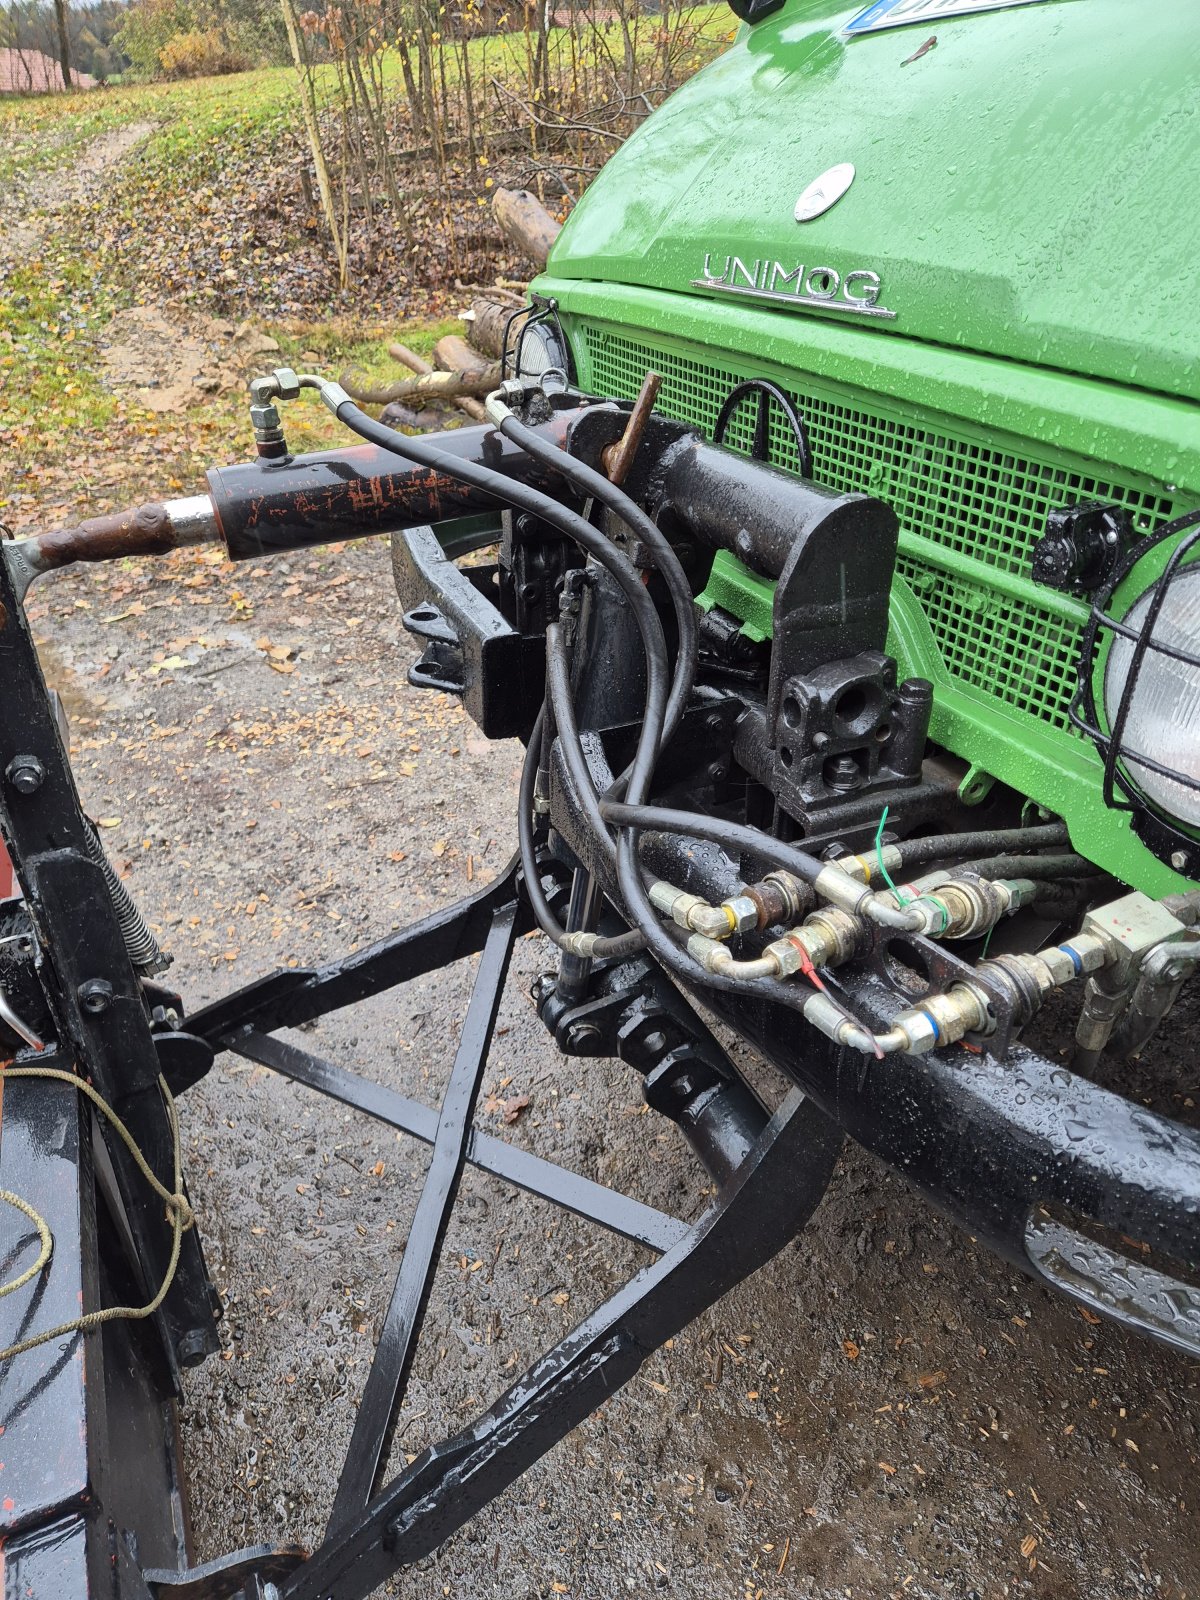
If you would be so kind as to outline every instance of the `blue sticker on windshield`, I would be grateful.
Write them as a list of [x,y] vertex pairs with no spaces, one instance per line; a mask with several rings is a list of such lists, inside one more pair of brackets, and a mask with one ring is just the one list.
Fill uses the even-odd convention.
[[1045,2],[1045,0],[874,0],[845,25],[844,33],[856,35],[913,24],[930,22],[965,15]]

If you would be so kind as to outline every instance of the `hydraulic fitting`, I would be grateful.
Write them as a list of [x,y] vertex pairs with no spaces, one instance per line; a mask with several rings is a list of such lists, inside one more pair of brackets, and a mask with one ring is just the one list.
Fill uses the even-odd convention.
[[254,378],[250,384],[251,403],[249,410],[258,455],[265,459],[281,459],[287,456],[288,452],[279,412],[274,399],[281,393],[276,374],[266,378]]
[[826,1036],[839,1043],[869,1054],[880,1054],[873,1034],[846,1015],[826,994],[815,992],[805,1001],[803,1012],[805,1019]]
[[759,912],[757,904],[748,894],[731,897],[715,907],[701,897],[679,889],[663,879],[650,886],[649,897],[654,906],[672,919],[678,926],[713,940],[723,940],[733,935],[751,931],[759,925]]
[[785,976],[776,960],[766,952],[762,957],[751,960],[737,960],[725,944],[699,933],[693,933],[687,943],[687,951],[706,971],[744,981]]
[[798,922],[813,906],[816,898],[813,889],[801,879],[784,870],[773,870],[757,883],[746,888],[743,895],[755,905],[757,912],[757,927],[763,930],[778,924],[790,925]]
[[759,924],[759,911],[757,903],[749,893],[731,897],[725,900],[719,909],[732,920],[732,932],[740,934],[755,930]]
[[848,960],[858,953],[865,939],[866,926],[862,919],[835,907],[827,907],[813,913],[800,925],[766,947],[762,956],[777,961],[781,975],[788,975],[802,969],[806,962],[814,967],[832,965]]
[[1185,925],[1162,904],[1139,892],[1133,892],[1116,901],[1088,912],[1084,918],[1083,933],[1103,943],[1107,958],[1103,964],[1116,966],[1123,975],[1132,974],[1154,947],[1165,941],[1179,938],[1185,931]]
[[920,912],[925,924],[918,930],[931,938],[964,939],[981,935],[1032,897],[1036,887],[1031,881],[1013,880],[989,880],[971,876],[941,873],[929,876],[909,886],[914,896],[905,908]]
[[649,891],[650,902],[660,911],[669,916],[680,927],[712,939],[728,938],[735,929],[733,920],[722,908],[714,907],[702,897],[677,888],[666,881],[660,880],[652,885]]
[[874,877],[880,873],[881,866],[890,872],[898,871],[903,864],[903,853],[897,846],[888,844],[866,854],[840,856],[832,864],[858,882],[869,885]]
[[840,866],[832,864],[822,868],[814,880],[813,887],[819,896],[846,911],[857,914],[864,914],[876,897],[864,886],[854,881]]
[[925,1054],[936,1048],[955,1043],[969,1033],[986,1033],[992,1031],[994,1024],[986,992],[972,983],[963,982],[952,985],[945,993],[930,993],[921,1003],[896,1017],[887,1032],[877,1037],[878,1047],[885,1053]]

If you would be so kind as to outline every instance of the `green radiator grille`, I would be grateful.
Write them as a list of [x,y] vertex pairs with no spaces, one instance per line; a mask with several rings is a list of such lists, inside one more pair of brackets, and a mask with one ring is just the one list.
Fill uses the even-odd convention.
[[[1082,620],[1066,620],[1057,595],[1045,606],[997,588],[991,574],[1028,575],[1032,547],[1044,531],[1049,510],[1093,498],[1126,507],[1138,531],[1148,531],[1170,517],[1173,502],[1152,484],[1117,483],[1090,474],[1082,464],[1055,464],[950,430],[942,417],[902,411],[830,386],[784,384],[808,424],[816,480],[840,491],[870,493],[891,503],[902,525],[899,570],[921,601],[949,675],[1056,729],[1069,730],[1067,707],[1073,687]],[[651,366],[664,378],[659,406],[667,413],[711,433],[721,402],[735,384],[757,374],[754,366],[704,350],[631,336],[597,324],[582,329],[588,384],[596,393],[631,399]],[[778,408],[771,408],[771,463],[795,471],[796,448]],[[961,560],[978,564],[978,580],[950,571],[915,548],[914,534]],[[727,443],[748,449],[752,428],[752,408],[745,408],[729,429]]]

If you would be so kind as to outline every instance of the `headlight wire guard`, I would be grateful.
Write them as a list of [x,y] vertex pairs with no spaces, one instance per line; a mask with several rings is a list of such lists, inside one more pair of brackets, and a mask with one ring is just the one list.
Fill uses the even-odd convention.
[[[1144,792],[1128,771],[1131,765],[1200,795],[1200,777],[1170,766],[1125,744],[1126,729],[1148,653],[1165,656],[1200,673],[1200,655],[1155,638],[1155,631],[1173,583],[1185,572],[1200,576],[1200,507],[1172,521],[1136,545],[1095,596],[1079,651],[1077,684],[1068,712],[1072,725],[1092,739],[1103,759],[1103,799],[1111,809],[1131,812],[1131,828],[1153,854],[1184,875],[1200,881],[1200,837],[1187,831]],[[1125,614],[1129,617],[1148,596],[1145,612],[1136,626],[1115,618],[1109,611],[1114,596],[1138,565],[1172,539],[1179,539],[1161,572],[1130,604]],[[1133,647],[1115,708],[1104,707],[1107,730],[1102,724],[1095,688],[1106,634],[1110,650],[1121,639]]]

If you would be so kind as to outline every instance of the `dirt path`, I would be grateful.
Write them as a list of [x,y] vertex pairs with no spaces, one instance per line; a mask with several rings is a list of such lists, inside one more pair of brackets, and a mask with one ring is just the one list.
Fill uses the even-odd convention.
[[[812,1225],[784,1255],[648,1363],[641,1376],[443,1550],[393,1587],[402,1596],[601,1599],[662,1592],[702,1600],[760,1600],[766,1597],[1093,1600],[1200,1597],[1196,1488],[1200,1451],[1200,1371],[1192,1364],[1084,1318],[975,1246],[866,1155],[848,1149]],[[455,707],[404,685],[412,648],[402,633],[381,544],[228,571],[195,554],[133,571],[72,573],[35,590],[53,678],[70,689],[77,768],[85,800],[138,898],[178,957],[173,975],[194,1005],[284,963],[329,958],[451,900],[498,869],[512,847],[517,751],[484,743]],[[189,1376],[184,1429],[200,1557],[257,1541],[318,1537],[424,1167],[422,1151],[249,1065],[227,1058],[182,1104],[190,1181],[225,1310],[225,1354]],[[394,1462],[460,1425],[639,1261],[639,1253],[473,1174],[449,1235]],[[645,1118],[633,1076],[617,1064],[566,1062],[551,1050],[526,996],[549,951],[534,938],[520,945],[487,1089],[531,1101],[515,1128],[486,1113],[491,1130],[685,1216],[704,1199],[673,1131]],[[470,973],[463,967],[301,1033],[302,1044],[429,1101],[448,1071]],[[1196,1086],[1182,1021],[1161,1055],[1169,1094]],[[1066,1043],[1066,1020],[1047,1019],[1049,1049]]]
[[153,123],[142,121],[129,124],[91,140],[79,150],[67,151],[49,167],[15,175],[0,199],[0,268],[7,260],[16,262],[34,252],[49,228],[92,196],[99,182],[130,155],[154,129]]

